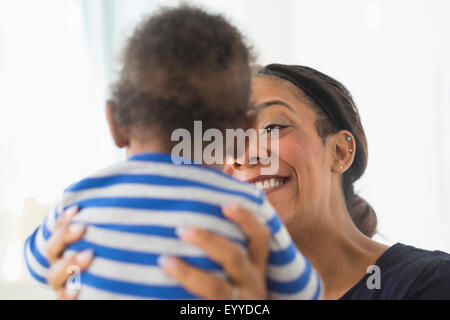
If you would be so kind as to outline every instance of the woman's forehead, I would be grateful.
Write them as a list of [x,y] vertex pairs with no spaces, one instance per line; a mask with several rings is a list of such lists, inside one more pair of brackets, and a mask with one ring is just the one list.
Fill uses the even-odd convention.
[[287,81],[273,77],[265,76],[258,76],[253,79],[252,86],[252,105],[255,106],[272,101],[279,100],[284,102],[291,106],[294,110],[300,108],[306,107],[306,98],[301,90],[294,85]]

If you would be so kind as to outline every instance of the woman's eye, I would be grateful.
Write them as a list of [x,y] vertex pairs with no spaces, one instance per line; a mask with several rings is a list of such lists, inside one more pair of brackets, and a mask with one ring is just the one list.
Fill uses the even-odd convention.
[[272,124],[267,126],[263,129],[263,133],[269,133],[273,130],[276,129],[280,130],[287,127],[287,126],[275,124]]

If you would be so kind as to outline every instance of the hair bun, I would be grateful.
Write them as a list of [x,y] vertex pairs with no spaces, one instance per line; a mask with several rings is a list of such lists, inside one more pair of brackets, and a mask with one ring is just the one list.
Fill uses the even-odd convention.
[[374,236],[377,231],[377,217],[375,211],[366,200],[361,197],[357,195],[353,195],[350,199],[350,214],[352,219],[354,223],[360,231],[370,238]]

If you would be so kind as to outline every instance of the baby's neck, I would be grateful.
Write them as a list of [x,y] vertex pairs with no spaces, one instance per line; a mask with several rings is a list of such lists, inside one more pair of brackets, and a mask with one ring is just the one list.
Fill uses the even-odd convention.
[[164,145],[156,141],[144,142],[146,143],[136,141],[136,140],[131,139],[129,145],[126,149],[126,154],[127,158],[129,158],[133,156],[138,154],[155,153],[170,154],[171,152],[170,147]]
[[[135,155],[142,154],[153,153],[168,154],[170,155],[172,150],[170,146],[164,145],[162,143],[155,141],[142,143],[134,140],[131,140],[129,145],[126,149],[126,157],[129,158]],[[222,171],[224,167],[224,164],[210,164],[202,163],[202,165]]]

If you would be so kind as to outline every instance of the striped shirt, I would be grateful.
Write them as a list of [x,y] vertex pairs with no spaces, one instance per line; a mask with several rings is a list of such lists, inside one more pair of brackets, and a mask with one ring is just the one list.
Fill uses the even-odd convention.
[[45,283],[49,265],[46,255],[46,243],[54,230],[57,217],[67,208],[77,205],[81,210],[72,221],[85,224],[88,228],[83,239],[69,246],[64,254],[71,255],[86,249],[93,249],[95,256],[93,263],[79,277],[81,288],[79,299],[194,299],[199,298],[185,290],[176,280],[165,275],[156,262],[161,255],[177,256],[192,265],[212,273],[221,278],[228,279],[223,269],[198,248],[180,241],[175,231],[178,226],[196,226],[223,236],[246,249],[246,239],[242,230],[224,216],[221,211],[221,206],[229,202],[237,203],[255,214],[271,230],[271,237],[267,271],[267,286],[270,299],[320,299],[322,291],[321,279],[310,263],[297,249],[284,226],[262,191],[249,184],[241,182],[217,170],[198,165],[173,164],[170,155],[156,154],[143,154],[133,156],[126,161],[116,164],[74,184],[65,190],[60,201],[25,243],[25,259],[29,271],[36,280]]

